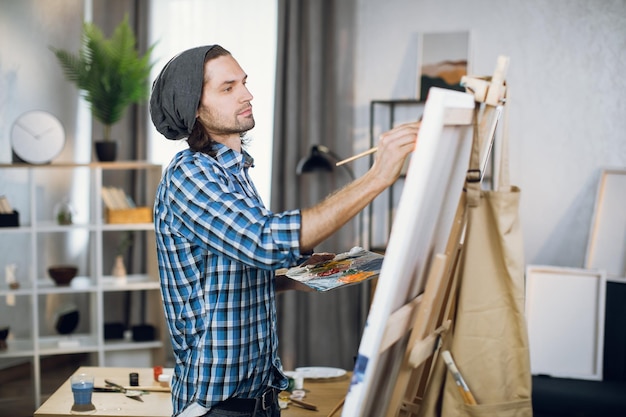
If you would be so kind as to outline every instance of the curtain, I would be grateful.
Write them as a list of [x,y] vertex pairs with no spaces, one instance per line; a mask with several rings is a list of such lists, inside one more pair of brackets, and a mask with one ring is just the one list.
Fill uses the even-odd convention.
[[[104,2],[92,0],[93,12],[93,22],[102,30],[106,37],[110,37],[118,24],[128,15],[129,23],[134,32],[139,53],[144,54],[148,48],[148,20],[150,4],[149,0],[111,0]],[[147,155],[147,128],[149,121],[149,115],[147,103],[129,105],[121,120],[112,127],[112,135],[118,144],[116,161],[138,160],[145,160]],[[146,294],[142,292],[125,292],[123,301],[116,295],[107,295],[106,302],[119,304],[123,323],[127,326],[138,324],[143,324],[145,312],[145,301]],[[107,184],[121,187],[128,191],[139,205],[151,206],[154,201],[144,201],[141,184],[145,184],[145,173],[141,170],[136,171],[122,170],[118,172],[107,172],[105,180]],[[133,273],[138,270],[146,270],[147,235],[142,233],[132,233],[135,239],[134,243],[125,255],[125,263],[128,273]],[[114,250],[119,242],[120,234],[109,233],[103,237],[109,241],[105,246]],[[102,127],[99,123],[94,121],[93,131],[96,138],[101,131]],[[113,266],[105,265],[105,270]],[[110,252],[106,256],[111,257]]]
[[[275,212],[314,205],[334,190],[350,181],[350,177],[345,169],[338,168],[332,173],[325,172],[296,175],[296,166],[299,160],[309,154],[312,145],[323,144],[339,156],[349,156],[352,151],[352,94],[354,19],[354,1],[326,0],[278,0],[278,36],[271,209]],[[278,295],[279,335],[279,352],[285,369],[289,370],[299,366],[335,366],[352,370],[362,331],[362,300],[367,287],[360,285],[323,293],[289,292]],[[354,220],[317,248],[317,252],[343,252],[360,243],[357,226]]]

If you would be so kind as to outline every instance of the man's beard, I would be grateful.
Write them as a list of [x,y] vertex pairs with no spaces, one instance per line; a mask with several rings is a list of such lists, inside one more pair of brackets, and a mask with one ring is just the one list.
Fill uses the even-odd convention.
[[225,135],[235,134],[244,135],[255,127],[255,121],[253,115],[248,116],[241,122],[237,118],[234,124],[226,123],[221,119],[213,117],[213,115],[209,113],[208,115],[209,117],[208,123],[204,123],[202,124],[209,127],[209,131],[216,134]]

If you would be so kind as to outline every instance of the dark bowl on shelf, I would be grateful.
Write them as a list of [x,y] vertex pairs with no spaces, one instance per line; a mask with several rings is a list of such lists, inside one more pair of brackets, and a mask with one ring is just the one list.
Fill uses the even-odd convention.
[[76,266],[68,265],[59,265],[57,266],[52,266],[48,268],[48,273],[55,282],[57,286],[65,286],[69,285],[73,278],[77,275],[78,269]]

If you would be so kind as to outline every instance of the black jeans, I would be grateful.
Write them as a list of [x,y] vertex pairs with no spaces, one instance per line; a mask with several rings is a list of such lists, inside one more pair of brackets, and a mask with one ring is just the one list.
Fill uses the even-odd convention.
[[278,402],[278,392],[275,392],[273,401],[270,407],[267,407],[267,402],[266,405],[267,409],[263,410],[261,399],[257,399],[256,413],[254,410],[254,405],[247,410],[238,409],[239,407],[228,407],[228,401],[218,404],[202,417],[280,417],[281,411]]
[[281,414],[279,405],[276,402],[274,405],[266,410],[258,410],[254,415],[249,412],[233,411],[229,410],[215,409],[210,410],[204,417],[280,417]]

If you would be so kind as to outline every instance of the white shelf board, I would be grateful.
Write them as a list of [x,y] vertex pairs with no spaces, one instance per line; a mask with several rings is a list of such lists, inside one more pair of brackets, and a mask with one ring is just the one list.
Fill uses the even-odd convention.
[[102,291],[122,291],[145,290],[156,290],[160,289],[160,284],[158,280],[154,279],[147,275],[141,274],[130,274],[125,279],[125,283],[121,283],[119,278],[112,276],[106,276],[102,277]]
[[10,337],[7,341],[7,349],[0,351],[0,358],[19,357],[32,357],[34,353],[34,348],[32,339],[11,339]]
[[92,352],[96,352],[98,348],[96,337],[92,335],[69,335],[67,336],[56,336],[40,338],[39,345],[39,351],[41,355],[54,355],[71,353]]
[[104,345],[104,350],[107,351],[137,350],[146,349],[159,348],[163,347],[163,343],[158,340],[142,342],[137,342],[125,340],[120,340],[116,341],[106,341]]

